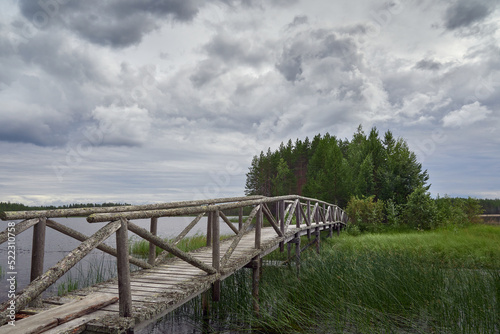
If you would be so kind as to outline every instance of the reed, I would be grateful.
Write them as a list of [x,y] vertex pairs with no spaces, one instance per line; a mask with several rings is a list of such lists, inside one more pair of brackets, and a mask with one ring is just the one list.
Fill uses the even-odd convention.
[[294,271],[271,267],[266,268],[263,287],[261,291],[263,315],[257,321],[264,332],[275,333],[426,333],[498,333],[500,314],[500,264],[493,254],[499,254],[500,229],[481,226],[473,226],[463,230],[389,235],[364,235],[360,237],[343,236],[323,242],[321,256],[311,252],[304,254],[301,275],[297,278]]
[[87,259],[86,264],[80,263],[62,279],[63,281],[57,285],[57,295],[62,296],[72,291],[94,285],[95,284],[109,280],[117,275],[116,260],[104,254],[100,256],[94,256]]

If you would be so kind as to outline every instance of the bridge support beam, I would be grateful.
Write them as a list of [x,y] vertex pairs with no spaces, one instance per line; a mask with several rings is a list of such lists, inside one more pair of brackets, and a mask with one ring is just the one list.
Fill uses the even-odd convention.
[[[44,273],[44,263],[45,245],[46,223],[46,218],[40,218],[39,222],[35,225],[33,230],[32,253],[31,269],[30,282],[32,282]],[[29,304],[33,307],[40,307],[42,303],[41,298],[38,297]]]
[[320,254],[320,230],[318,226],[316,229],[315,227],[315,233],[314,231],[315,236],[316,248],[317,253]]
[[120,219],[121,225],[116,233],[117,255],[118,286],[119,294],[119,313],[120,317],[130,317],[132,314],[132,301],[130,283],[130,268],[128,258],[129,258],[128,239],[128,231],[126,219],[122,218]]
[[252,289],[253,309],[254,313],[258,318],[260,314],[259,295],[259,286],[261,274],[261,260],[257,257],[253,259],[251,263],[252,267]]
[[[156,256],[156,245],[151,242],[149,242],[149,248],[148,263],[152,266],[156,265],[155,264]],[[150,223],[150,230],[151,234],[156,235],[157,235],[157,226],[158,218],[156,217],[152,217]]]
[[295,259],[297,274],[298,278],[300,275],[300,257],[301,253],[300,242],[300,235],[297,233],[296,232],[294,242],[295,240]]
[[[209,213],[212,217],[211,221],[212,225],[212,267],[219,273],[220,267],[220,234],[219,213],[219,209]],[[220,285],[221,283],[219,279],[213,283],[212,288],[212,301],[219,301],[220,299],[221,289]]]

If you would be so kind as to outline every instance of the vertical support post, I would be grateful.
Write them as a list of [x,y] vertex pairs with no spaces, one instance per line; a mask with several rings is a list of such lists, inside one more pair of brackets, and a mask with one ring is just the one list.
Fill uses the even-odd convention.
[[319,227],[317,227],[315,228],[316,244],[316,250],[319,255],[320,252],[320,231]]
[[[212,215],[212,265],[219,273],[220,267],[220,233],[219,214],[219,210],[217,209],[209,214]],[[220,301],[220,280],[218,280],[213,283],[212,288],[212,301]]]
[[39,276],[43,274],[44,257],[45,247],[46,218],[40,218],[39,222],[34,226],[33,231],[32,252],[31,273],[30,277],[31,281],[35,280]]
[[260,313],[259,298],[259,292],[260,270],[260,259],[257,257],[252,260],[252,289],[253,309],[255,316],[259,317]]
[[[33,231],[32,248],[32,252],[30,280],[31,282],[44,273],[44,262],[45,244],[46,222],[46,217],[42,217],[36,225],[34,225]],[[35,298],[30,305],[34,307],[41,306],[41,298]]]
[[[154,245],[151,241],[149,244],[149,251],[148,262],[149,264],[154,266],[155,262],[156,254],[156,245]],[[158,218],[156,217],[152,217],[150,223],[150,230],[151,234],[156,235],[157,235],[157,224]]]
[[337,224],[337,236],[340,236],[340,232],[341,226],[340,224]]
[[329,232],[328,236],[329,238],[333,236],[333,224],[331,223],[335,222],[334,213],[334,208],[331,206],[329,206],[330,212],[330,216],[329,221],[330,223],[329,228]]
[[297,199],[298,203],[297,202],[296,213],[296,227],[299,228],[300,228],[301,222],[301,204],[299,199]]
[[301,253],[300,244],[300,235],[301,234],[297,233],[295,235],[296,244],[295,242],[295,261],[296,265],[297,275],[298,277],[300,274],[300,251]]
[[[280,206],[280,218],[281,216],[280,223],[280,230],[283,234],[285,231],[285,202],[286,201],[282,200]],[[280,252],[283,252],[284,250],[284,242],[280,242]]]
[[242,228],[243,224],[243,207],[240,207],[239,210],[238,228],[239,232]]
[[256,249],[260,249],[261,247],[261,232],[263,217],[263,211],[262,204],[259,204],[259,207],[256,218],[255,235],[255,247]]
[[207,229],[206,242],[206,246],[209,247],[212,245],[212,221],[213,217],[211,213],[211,212],[208,213],[207,222]]
[[[308,199],[307,201],[307,209],[306,211],[307,219],[310,219],[311,217],[310,201]],[[307,235],[309,242],[311,238],[311,231],[309,228],[307,231]],[[312,227],[312,223],[310,220],[309,222]]]
[[121,218],[121,226],[116,233],[117,257],[118,288],[119,298],[119,313],[120,317],[132,317],[132,302],[130,284],[130,268],[128,258],[129,258],[128,239],[128,232],[127,221],[125,218]]

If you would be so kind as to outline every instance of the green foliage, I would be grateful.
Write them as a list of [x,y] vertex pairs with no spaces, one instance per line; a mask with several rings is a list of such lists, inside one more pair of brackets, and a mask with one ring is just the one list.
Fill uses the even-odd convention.
[[409,150],[407,143],[401,138],[395,139],[390,131],[385,132],[384,140],[380,139],[376,128],[372,128],[367,137],[360,125],[350,141],[339,139],[329,134],[315,136],[311,142],[307,137],[304,141],[297,139],[294,144],[290,139],[286,145],[282,143],[277,151],[272,152],[270,148],[264,153],[254,157],[247,176],[245,194],[250,195],[258,194],[268,196],[279,194],[291,194],[295,193],[324,200],[345,207],[352,196],[365,197],[375,196],[375,200],[392,200],[395,205],[405,204],[409,195],[418,187],[429,188],[425,185],[428,180],[427,171],[422,171],[422,165],[418,162],[415,154]]
[[438,212],[434,201],[424,187],[419,187],[412,192],[408,197],[408,202],[404,205],[401,218],[403,222],[411,228],[419,230],[428,230],[436,226],[436,220]]
[[484,212],[484,214],[500,214],[500,199],[479,199],[478,201],[482,208]]
[[[206,236],[199,234],[195,234],[195,235],[183,238],[176,246],[181,250],[187,252],[206,246]],[[129,241],[129,250],[131,254],[137,255],[142,257],[147,258],[149,254],[149,242],[141,238],[140,239],[132,238]],[[174,238],[167,238],[164,240],[168,243],[172,243],[174,240]],[[156,247],[156,255],[163,251],[160,247]],[[221,236],[222,239],[225,236]],[[172,257],[171,255],[168,256]]]
[[384,204],[382,200],[374,201],[374,196],[360,199],[354,195],[349,202],[346,208],[346,211],[349,217],[351,224],[359,228],[360,232],[371,231],[377,231],[384,220]]
[[483,210],[478,200],[469,197],[468,199],[460,198],[451,198],[447,196],[443,197],[438,197],[435,201],[438,213],[437,216],[437,225],[443,227],[456,227],[465,226],[472,223],[479,223],[482,221],[480,215],[482,214]]

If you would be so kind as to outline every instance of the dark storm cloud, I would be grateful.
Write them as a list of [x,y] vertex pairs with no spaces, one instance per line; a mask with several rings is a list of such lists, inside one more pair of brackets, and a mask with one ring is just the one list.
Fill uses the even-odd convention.
[[494,8],[494,2],[484,1],[460,0],[448,8],[445,14],[445,27],[449,30],[453,30],[464,27],[467,27],[486,18],[490,14],[491,14]]
[[423,70],[439,70],[442,66],[442,64],[436,61],[429,59],[424,59],[416,63],[415,68]]
[[292,28],[303,24],[307,24],[308,22],[308,17],[305,15],[301,15],[299,16],[295,16],[293,21],[286,27],[288,28]]
[[329,67],[341,71],[350,71],[353,65],[358,65],[358,57],[356,44],[350,37],[339,37],[335,32],[321,29],[297,33],[284,48],[280,57],[275,65],[277,70],[289,81],[293,82],[301,79],[304,69],[304,65],[308,63],[315,66],[323,60],[329,60]]
[[171,19],[181,21],[190,21],[197,15],[199,8],[204,2],[197,0],[165,0],[161,1],[151,0],[134,1],[130,0],[111,0],[99,1],[95,0],[79,1],[67,1],[63,2],[55,0],[38,1],[20,0],[19,5],[22,14],[38,28],[44,28],[52,25],[63,26],[85,39],[96,44],[114,47],[124,47],[139,43],[144,35],[150,32],[158,27],[158,20],[165,19]]
[[270,58],[269,51],[262,45],[254,45],[246,39],[242,38],[238,39],[229,35],[224,33],[220,33],[204,46],[203,49],[206,53],[208,58],[199,62],[190,78],[191,81],[195,87],[200,87],[223,74],[232,69],[242,66],[248,66],[254,68],[258,67]]

